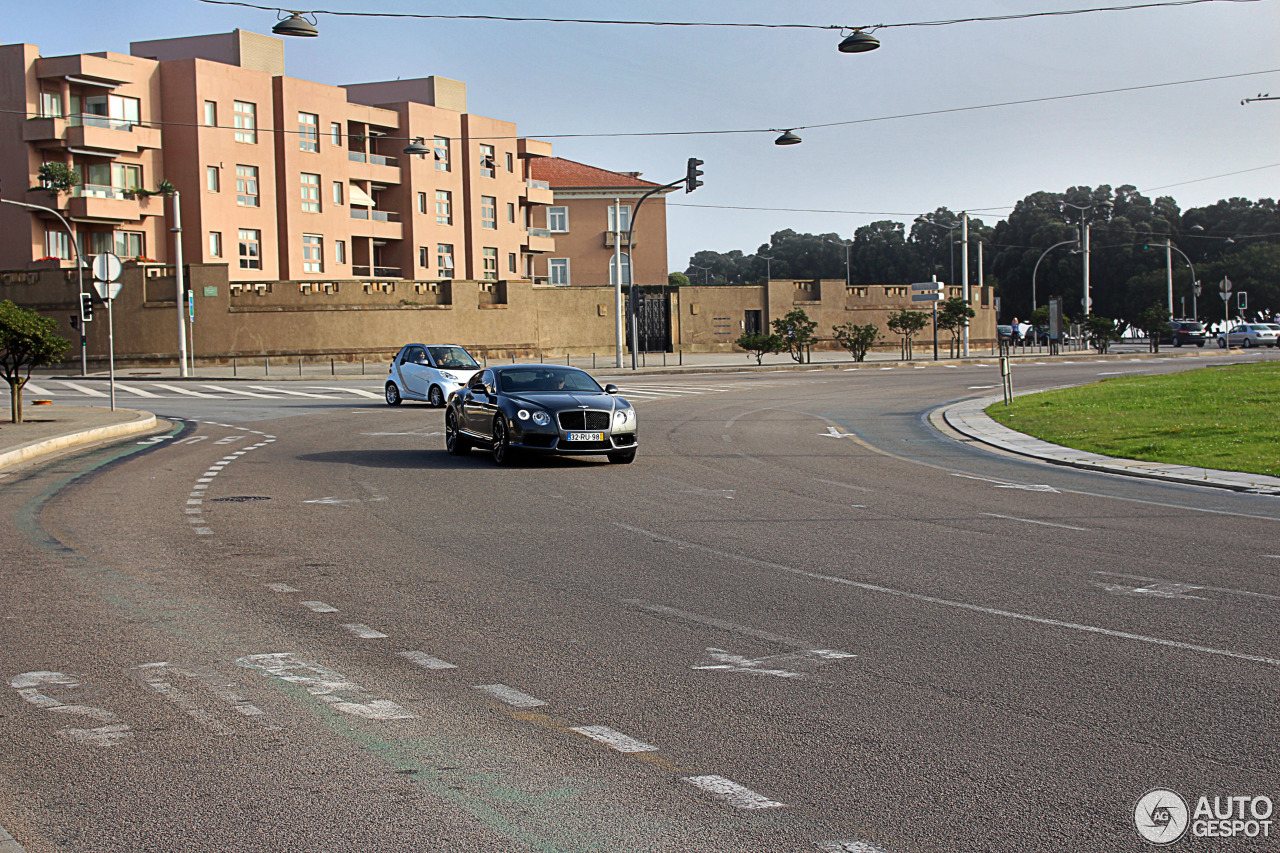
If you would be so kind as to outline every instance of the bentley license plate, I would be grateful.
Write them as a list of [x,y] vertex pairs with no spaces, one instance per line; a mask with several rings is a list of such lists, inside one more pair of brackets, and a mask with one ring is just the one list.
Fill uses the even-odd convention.
[[571,442],[600,442],[604,440],[604,434],[600,432],[570,432],[566,439]]

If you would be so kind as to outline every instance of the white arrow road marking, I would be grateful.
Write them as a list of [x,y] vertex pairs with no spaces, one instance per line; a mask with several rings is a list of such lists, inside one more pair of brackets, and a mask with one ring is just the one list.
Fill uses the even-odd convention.
[[543,706],[547,703],[530,695],[511,687],[501,684],[491,684],[487,685],[476,685],[474,689],[481,691],[509,705],[519,708],[526,708]]
[[1007,520],[1011,520],[1038,525],[1078,531],[1088,531],[1088,529],[1064,524],[1047,522],[1030,519],[984,512],[982,515]]
[[1021,484],[1000,480],[971,475],[956,473],[952,473],[951,476],[991,483],[996,485],[999,488],[1009,488],[1023,490],[1040,492],[1059,493],[1056,489],[1048,485],[1040,484]]
[[709,647],[705,650],[711,662],[694,665],[693,670],[738,672],[787,678],[807,678],[805,671],[812,670],[826,662],[858,657],[850,653],[827,649],[805,649],[790,653],[767,656],[753,659],[730,653],[722,649]]
[[853,434],[844,432],[833,426],[829,426],[826,433],[820,434],[819,437],[831,437],[836,438],[855,437]]
[[1141,596],[1170,599],[1201,600],[1209,600],[1204,597],[1186,594],[1191,591],[1200,590],[1199,586],[1177,583],[1158,583],[1143,587],[1132,587],[1116,584],[1110,584],[1094,582],[1093,585],[1113,594]]
[[285,682],[301,686],[312,696],[342,713],[370,720],[388,720],[413,719],[418,717],[392,701],[380,699],[369,700],[365,689],[359,685],[349,681],[340,673],[322,665],[301,660],[292,653],[271,653],[246,656],[236,660],[237,665],[261,671],[265,676],[277,678]]
[[643,742],[605,726],[584,726],[582,727],[571,727],[573,731],[604,744],[617,751],[625,753],[635,753],[657,751],[658,747]]
[[[1224,588],[1200,584],[1195,584],[1194,588],[1212,592],[1260,598],[1271,601],[1280,601],[1280,596],[1230,588]],[[1151,584],[1159,584],[1178,583],[1169,580],[1137,575],[1094,570],[1093,574],[1141,581]]]
[[771,800],[724,777],[716,775],[683,777],[685,781],[739,809],[761,809],[783,807],[783,803]]
[[133,736],[127,724],[112,722],[118,718],[112,712],[86,705],[68,705],[40,691],[45,685],[73,690],[82,686],[76,678],[59,672],[47,671],[33,671],[16,675],[9,679],[9,683],[26,702],[54,713],[83,716],[104,724],[96,727],[85,729],[65,726],[58,730],[59,735],[80,743],[103,747],[113,747]]

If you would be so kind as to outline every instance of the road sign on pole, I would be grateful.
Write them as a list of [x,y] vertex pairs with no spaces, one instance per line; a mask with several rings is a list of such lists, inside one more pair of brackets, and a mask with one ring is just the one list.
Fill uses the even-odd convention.
[[118,295],[122,285],[118,280],[123,268],[119,257],[112,253],[100,253],[95,257],[92,265],[95,279],[94,284],[102,298],[107,302],[108,318],[110,409],[115,412],[116,405],[114,361],[113,301]]
[[931,282],[911,283],[912,302],[937,302],[942,300],[942,295],[944,282],[932,281]]

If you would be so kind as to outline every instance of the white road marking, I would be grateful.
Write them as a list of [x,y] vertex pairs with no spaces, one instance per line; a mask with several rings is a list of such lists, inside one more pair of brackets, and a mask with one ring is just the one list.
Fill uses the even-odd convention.
[[243,716],[263,716],[263,711],[242,698],[230,689],[235,685],[224,682],[214,672],[177,666],[167,662],[158,662],[135,666],[134,671],[146,684],[201,725],[217,734],[224,735],[234,734],[234,730],[198,704],[190,695],[172,685],[169,679],[170,673],[204,682],[207,689],[220,699],[229,703],[234,710]]
[[9,683],[24,701],[57,714],[83,716],[103,724],[93,728],[77,728],[67,725],[58,730],[59,735],[79,743],[103,747],[113,747],[133,736],[127,724],[114,722],[117,718],[114,713],[95,707],[77,704],[69,705],[42,692],[41,688],[48,686],[74,690],[81,687],[81,683],[75,678],[59,672],[47,671],[30,671],[11,677]]
[[177,393],[181,395],[207,399],[226,399],[223,397],[204,393],[172,385],[160,383],[151,383],[156,387]]
[[279,593],[292,593],[299,592],[299,590],[284,583],[265,583],[264,586],[270,590]]
[[985,512],[981,515],[1007,520],[1010,520],[1043,526],[1087,532],[1089,529],[1070,525],[1040,521],[1036,520]]
[[410,650],[398,652],[398,655],[407,659],[419,666],[425,669],[432,670],[449,669],[456,668],[456,665],[434,657],[420,651]]
[[62,385],[72,389],[88,396],[95,397],[104,398],[109,396],[109,394],[87,386],[67,381],[61,381]]
[[224,445],[233,443],[237,441],[243,440],[246,436],[229,436],[215,441],[215,445]]
[[315,394],[307,392],[297,391],[280,388],[274,388],[270,386],[260,386],[254,385],[249,387],[261,391],[270,391],[279,394],[317,399],[325,399],[329,400],[338,399],[330,395]]
[[338,612],[337,609],[326,603],[321,601],[303,601],[299,603],[314,612],[319,613],[327,613]]
[[1202,588],[1186,584],[1172,583],[1153,584],[1145,587],[1133,587],[1116,584],[1093,582],[1093,585],[1113,594],[1141,596],[1170,599],[1199,600],[1203,601],[1208,600],[1204,597],[1186,594]]
[[194,528],[194,532],[198,535],[212,535],[213,533],[212,528],[203,527]]
[[836,438],[855,437],[853,434],[847,433],[840,430],[834,426],[829,426],[826,433],[822,434],[819,434],[819,437],[832,437]]
[[1100,372],[1096,375],[1102,376],[1111,375],[1119,375],[1123,373],[1123,371],[1108,371],[1104,372]]
[[706,651],[714,663],[691,666],[692,670],[715,670],[775,676],[785,678],[805,678],[802,673],[785,669],[769,663],[781,660],[793,660],[795,655],[779,655],[756,659],[749,659],[743,656],[729,653],[722,649],[708,647]]
[[816,849],[821,853],[887,853],[889,852],[871,843],[854,840],[832,840],[818,843]]
[[116,389],[121,392],[147,398],[160,398],[160,395],[121,383],[116,383]]
[[361,501],[357,499],[343,499],[331,496],[329,496],[319,499],[304,500],[303,503],[339,506],[350,506]]
[[186,503],[189,505],[201,505],[203,502],[203,500],[197,499],[188,499]]
[[387,638],[388,635],[371,628],[363,623],[343,623],[341,626],[356,637],[363,639],[376,639]]
[[1040,492],[1059,493],[1056,489],[1048,485],[1040,484],[1022,484],[1001,480],[959,473],[952,473],[951,476],[985,482],[994,484],[999,488],[1009,488],[1023,490]]
[[770,800],[763,796],[724,777],[715,775],[683,777],[685,781],[738,809],[760,809],[782,807],[783,803]]
[[635,753],[657,751],[658,747],[640,741],[606,726],[585,726],[581,727],[572,727],[572,730],[596,741],[604,744],[617,751],[630,754]]
[[711,496],[721,497],[731,500],[735,499],[735,490],[731,489],[718,490],[698,488],[699,489],[691,489],[681,490],[680,493],[685,494],[693,494],[710,497]]
[[44,395],[49,395],[53,393],[29,381],[24,386],[24,392],[29,394]]
[[197,443],[201,441],[207,440],[210,436],[199,435],[201,436],[191,436],[175,442],[175,445],[187,445]]
[[381,400],[385,397],[383,394],[356,388],[329,386],[306,386],[315,390],[326,390],[347,392],[363,397]]
[[519,708],[526,708],[543,706],[547,703],[530,695],[511,687],[501,684],[492,684],[488,685],[476,685],[474,689],[481,691],[509,705]]
[[993,389],[1000,386],[994,385],[980,385],[978,386],[969,386],[968,390],[982,390]]
[[898,597],[928,604],[979,613],[989,616],[1026,622],[1040,625],[1127,640],[1181,650],[1280,667],[1280,659],[1176,641],[1061,620],[1035,616],[936,597],[804,570],[664,536],[655,532],[614,522],[617,527],[678,547],[697,550],[740,562],[805,578]]
[[[1280,601],[1280,596],[1261,593],[1237,589],[1216,587],[1197,583],[1194,588],[1212,592],[1260,598],[1272,601]],[[1169,580],[1136,575],[1094,570],[1093,574],[1143,581],[1150,583],[1161,584],[1178,583]]]
[[261,671],[265,676],[278,678],[288,683],[300,685],[312,696],[342,713],[370,720],[389,720],[412,719],[418,716],[389,700],[350,701],[354,699],[367,699],[367,692],[359,685],[349,681],[341,673],[319,664],[299,660],[293,653],[271,653],[246,656],[236,660],[237,665]]
[[261,394],[248,391],[238,387],[226,387],[208,384],[199,386],[206,389],[224,393],[262,399],[279,399],[277,395]]

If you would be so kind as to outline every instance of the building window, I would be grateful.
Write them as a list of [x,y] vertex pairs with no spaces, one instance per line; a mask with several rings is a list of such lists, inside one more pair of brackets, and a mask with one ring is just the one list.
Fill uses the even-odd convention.
[[507,211],[508,221],[511,223],[516,223],[516,218],[515,207],[514,203],[507,203]]
[[617,282],[618,259],[620,262],[622,273],[622,277],[621,284],[626,285],[631,285],[631,269],[630,258],[627,252],[623,252],[619,254],[617,261],[613,258],[610,259],[610,284],[614,286]]
[[258,181],[258,166],[237,165],[236,169],[237,177],[237,202],[239,206],[259,207]]
[[425,215],[427,212],[427,195],[424,191],[417,193],[417,212]]
[[513,273],[513,274],[517,272],[517,257],[515,253],[508,253],[508,264],[509,272]]
[[69,234],[64,230],[46,230],[45,249],[45,256],[58,258],[64,260],[72,260],[73,256]]
[[320,197],[320,174],[301,173],[301,204],[303,212],[320,212],[321,208]]
[[[95,254],[110,253],[114,253],[114,232],[106,231],[90,232],[90,253]],[[78,239],[78,243],[82,244]]]
[[480,144],[480,174],[485,177],[494,177],[496,165],[494,146],[486,144]]
[[514,161],[512,153],[508,152],[506,155],[506,168],[509,173],[514,172]]
[[332,186],[333,188],[333,203],[341,206],[344,202],[344,186],[342,181],[335,181]]
[[336,264],[346,264],[346,240],[336,240],[334,244],[334,259]]
[[453,278],[454,265],[452,244],[437,244],[437,267],[440,279],[449,279]]
[[450,172],[449,147],[449,139],[442,137],[436,137],[434,141],[434,152],[435,166],[436,170]]
[[330,128],[331,134],[331,144],[337,147],[341,147],[342,143],[342,124],[335,122],[331,122]]
[[62,117],[62,103],[60,93],[54,92],[41,92],[40,97],[40,115],[43,117]]
[[497,247],[483,247],[483,280],[488,281],[496,281],[498,278],[498,270]]
[[239,265],[241,269],[262,270],[261,254],[261,232],[256,229],[238,229],[239,243]]
[[568,220],[568,207],[547,207],[547,220],[548,230],[555,233],[566,233],[569,231]]
[[116,231],[114,237],[114,253],[123,259],[145,257],[145,246],[143,232]]
[[300,151],[319,152],[319,124],[317,114],[298,112],[299,140]]
[[222,257],[222,236],[220,232],[209,232],[208,237],[208,253],[211,258],[218,258]]
[[430,252],[429,247],[419,247],[419,252],[418,265],[425,269],[429,268],[429,256]]
[[323,273],[323,260],[322,237],[319,235],[303,234],[303,266],[304,272],[317,273]]
[[631,205],[621,205],[617,207],[620,209],[620,224],[615,224],[617,219],[616,210],[614,205],[608,206],[608,224],[607,231],[614,232],[620,230],[624,232],[630,231],[630,223]]
[[452,224],[452,204],[450,191],[437,190],[435,193],[435,202],[436,224],[448,226]]
[[206,187],[207,191],[216,193],[220,191],[220,181],[219,168],[214,166],[206,166]]
[[567,258],[553,258],[548,261],[550,284],[558,286],[566,286],[570,284],[570,260]]
[[496,197],[486,196],[481,196],[481,211],[482,229],[492,230],[496,230],[497,226],[496,221]]
[[248,102],[234,101],[234,112],[235,142],[256,143],[257,139],[256,130],[256,105]]
[[204,122],[205,126],[213,127],[217,127],[217,102],[206,100],[204,103]]

